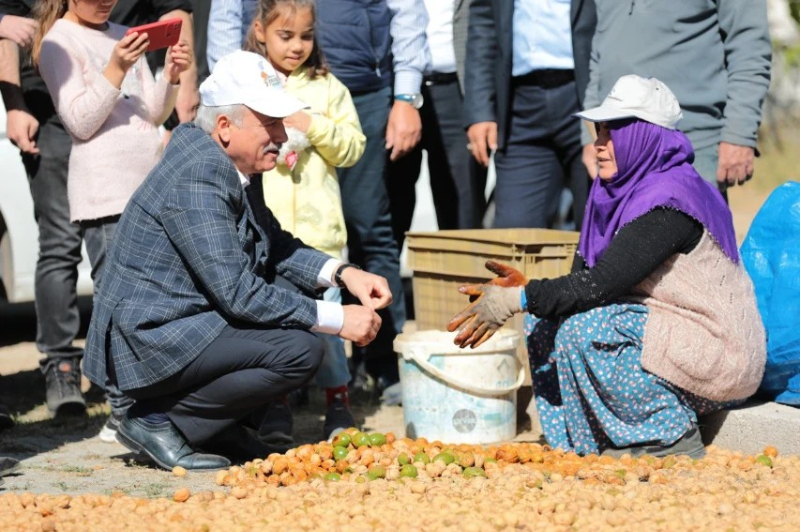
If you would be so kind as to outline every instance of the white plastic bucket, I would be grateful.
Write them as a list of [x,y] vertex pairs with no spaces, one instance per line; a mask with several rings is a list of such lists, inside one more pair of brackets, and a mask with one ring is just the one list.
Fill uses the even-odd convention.
[[431,441],[438,440],[447,443],[467,443],[471,444],[490,443],[513,439],[516,435],[516,393],[526,377],[516,355],[519,338],[518,332],[502,329],[477,349],[462,349],[453,344],[454,333],[432,330],[398,335],[394,343],[394,350],[399,353],[399,369],[402,386],[402,402],[407,436],[413,438],[424,437]]

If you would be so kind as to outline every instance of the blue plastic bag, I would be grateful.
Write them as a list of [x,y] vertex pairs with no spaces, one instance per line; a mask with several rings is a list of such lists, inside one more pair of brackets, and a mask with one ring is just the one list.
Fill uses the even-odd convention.
[[787,182],[772,193],[756,215],[741,249],[743,263],[754,283],[759,308],[767,334],[767,362],[761,389],[772,396],[777,402],[800,407],[800,182]]

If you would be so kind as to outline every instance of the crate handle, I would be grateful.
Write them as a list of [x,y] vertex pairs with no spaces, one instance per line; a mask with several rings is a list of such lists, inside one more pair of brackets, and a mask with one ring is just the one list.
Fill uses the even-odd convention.
[[514,358],[520,367],[517,382],[509,387],[488,389],[472,385],[453,378],[447,375],[429,362],[430,355],[423,350],[413,347],[403,351],[402,355],[404,359],[413,361],[428,373],[449,384],[475,394],[489,396],[501,396],[516,391],[523,385],[525,377],[525,368]]

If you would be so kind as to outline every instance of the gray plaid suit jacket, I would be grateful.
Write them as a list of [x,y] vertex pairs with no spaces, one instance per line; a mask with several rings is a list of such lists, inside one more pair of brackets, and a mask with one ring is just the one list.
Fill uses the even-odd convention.
[[[233,162],[210,136],[190,123],[176,128],[163,157],[133,196],[120,219],[107,259],[101,285],[95,296],[95,306],[87,338],[83,370],[93,382],[103,385],[108,372],[122,390],[141,388],[160,381],[183,369],[216,338],[229,321],[245,322],[257,327],[309,328],[316,323],[317,313],[314,299],[271,285],[277,273],[310,294],[316,287],[317,276],[329,256],[308,247],[283,230],[262,201],[248,201]],[[254,196],[260,196],[260,181],[255,180],[249,187],[255,187]]]

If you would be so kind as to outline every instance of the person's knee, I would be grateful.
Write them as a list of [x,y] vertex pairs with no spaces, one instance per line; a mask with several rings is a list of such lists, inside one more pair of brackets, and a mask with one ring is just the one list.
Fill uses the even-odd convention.
[[325,352],[325,343],[319,336],[313,333],[302,331],[297,331],[303,333],[298,335],[293,343],[293,347],[296,351],[296,367],[298,374],[302,375],[301,380],[305,380],[309,379],[315,375],[323,360]]

